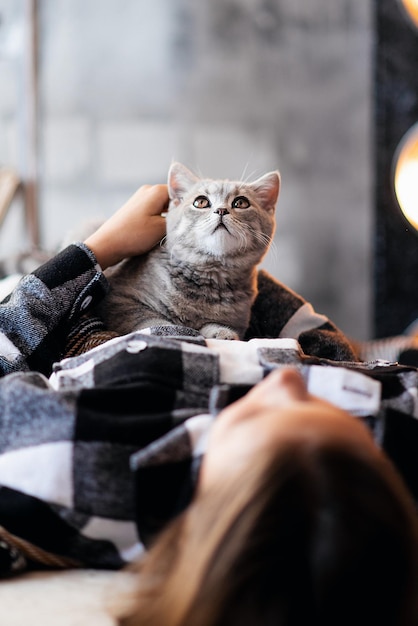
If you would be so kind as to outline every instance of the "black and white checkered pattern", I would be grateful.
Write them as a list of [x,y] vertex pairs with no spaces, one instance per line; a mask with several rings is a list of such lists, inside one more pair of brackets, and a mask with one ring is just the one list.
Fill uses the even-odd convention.
[[[117,569],[138,556],[152,537],[191,500],[209,426],[221,408],[244,393],[276,367],[290,364],[301,370],[311,392],[331,400],[367,422],[378,441],[396,461],[414,495],[418,498],[415,453],[418,438],[417,371],[413,368],[326,360],[333,340],[339,355],[346,354],[344,340],[339,344],[339,334],[333,335],[332,325],[288,292],[286,332],[298,338],[280,338],[279,312],[270,326],[266,317],[253,326],[253,338],[240,342],[205,340],[194,330],[175,327],[156,328],[115,339],[75,358],[59,361],[64,339],[72,324],[106,292],[106,283],[90,252],[82,246],[73,246],[23,281],[9,300],[0,306],[0,373],[9,375],[0,379],[0,532],[3,574],[11,574],[32,562]],[[308,343],[315,347],[316,356],[305,356]],[[13,546],[14,553],[7,556],[7,545]],[[257,338],[263,332],[276,338]],[[53,360],[58,362],[51,374]]]
[[409,464],[415,464],[414,442],[418,444],[418,374],[415,369],[396,366],[342,364],[305,356],[295,340],[276,339],[270,340],[255,339],[248,342],[207,341],[190,331],[182,337],[183,329],[173,327],[171,336],[158,336],[158,328],[117,338],[81,356],[63,361],[48,380],[40,374],[17,373],[0,380],[3,422],[0,461],[0,518],[8,533],[72,562],[91,567],[117,568],[139,555],[150,539],[190,501],[207,433],[213,418],[221,408],[244,393],[274,368],[291,364],[301,371],[311,392],[331,400],[367,422],[379,441],[400,463],[412,490],[418,496],[416,472],[409,472]]

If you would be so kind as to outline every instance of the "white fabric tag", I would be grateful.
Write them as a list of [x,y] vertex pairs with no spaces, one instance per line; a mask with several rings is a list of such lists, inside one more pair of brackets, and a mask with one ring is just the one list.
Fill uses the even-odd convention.
[[381,383],[359,372],[340,367],[324,366],[313,365],[309,367],[307,383],[308,391],[312,394],[328,401],[356,416],[376,415],[380,409],[381,399]]

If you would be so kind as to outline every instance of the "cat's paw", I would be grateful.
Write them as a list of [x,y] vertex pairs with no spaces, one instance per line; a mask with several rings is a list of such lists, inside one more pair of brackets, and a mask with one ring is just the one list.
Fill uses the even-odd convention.
[[232,329],[228,327],[219,325],[214,323],[210,323],[205,325],[201,328],[199,332],[206,338],[216,339],[231,340],[239,340],[238,334]]

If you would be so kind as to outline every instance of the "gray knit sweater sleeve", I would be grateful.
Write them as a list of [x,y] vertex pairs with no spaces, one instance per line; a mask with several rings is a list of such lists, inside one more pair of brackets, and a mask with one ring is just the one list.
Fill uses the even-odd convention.
[[77,317],[99,302],[104,296],[107,290],[107,282],[92,252],[82,244],[76,244],[68,247],[32,273],[23,277],[12,293],[0,305],[0,375],[23,370],[35,370],[49,376],[53,363],[60,357],[69,327]]

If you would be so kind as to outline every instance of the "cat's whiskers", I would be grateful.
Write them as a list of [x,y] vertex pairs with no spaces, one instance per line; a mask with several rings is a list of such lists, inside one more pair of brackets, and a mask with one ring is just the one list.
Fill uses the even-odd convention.
[[272,238],[271,243],[268,252],[268,256],[270,257],[272,265],[277,265],[278,259],[278,249],[275,241]]
[[244,168],[244,170],[242,176],[240,180],[245,184],[249,183],[249,181],[253,179],[255,174],[255,170],[253,170],[247,174],[246,174],[248,166],[248,163],[247,163]]
[[254,234],[256,239],[262,243],[267,247],[273,243],[273,238],[270,236],[264,233],[260,232],[255,232]]
[[239,250],[246,251],[248,246],[248,240],[247,233],[245,232],[248,225],[244,223],[240,222],[235,222],[235,226],[234,230],[235,234],[237,234],[240,240]]
[[197,231],[204,235],[212,234],[214,228],[214,224],[212,216],[211,212],[210,214],[209,212],[206,216],[202,217],[198,223],[195,226],[196,231]]
[[254,229],[249,224],[245,222],[241,222],[240,225],[243,230],[249,231],[252,238],[258,241],[263,244],[267,248],[273,242],[273,238],[265,233]]

